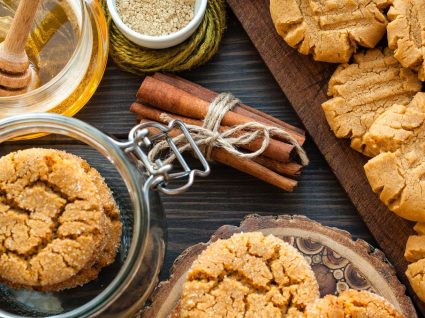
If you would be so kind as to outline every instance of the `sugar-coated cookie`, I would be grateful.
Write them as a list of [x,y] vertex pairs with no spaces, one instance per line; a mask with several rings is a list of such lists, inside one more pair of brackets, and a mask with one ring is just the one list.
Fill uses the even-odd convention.
[[8,154],[0,159],[0,243],[1,254],[0,259],[0,280],[13,287],[22,287],[43,290],[57,290],[74,287],[97,277],[98,270],[114,261],[121,233],[118,209],[108,187],[99,174],[80,158],[61,151],[49,149],[29,149]]
[[271,235],[266,237],[260,232],[234,234],[229,240],[219,240],[213,243],[199,256],[190,269],[183,290],[180,303],[180,314],[181,318],[226,317],[244,317],[248,318],[261,317],[300,317],[307,304],[319,298],[319,287],[313,272],[309,265],[300,253],[290,245]]
[[306,315],[305,313],[304,318],[347,318],[351,317],[360,318],[406,318],[403,314],[399,312],[396,308],[383,298],[370,292],[364,291],[347,290],[338,296],[330,295],[324,297],[307,306]]

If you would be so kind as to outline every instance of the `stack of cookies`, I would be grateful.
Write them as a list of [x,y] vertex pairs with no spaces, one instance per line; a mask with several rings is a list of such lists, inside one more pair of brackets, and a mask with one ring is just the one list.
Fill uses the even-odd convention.
[[[380,195],[380,199],[390,210],[411,221],[425,222],[425,199],[423,195],[425,187],[425,165],[422,161],[425,155],[424,139],[425,135],[425,93],[422,93],[425,76],[425,0],[271,0],[271,14],[277,30],[287,43],[303,54],[311,54],[315,60],[341,64],[330,79],[327,93],[333,98],[322,104],[328,123],[338,138],[350,138],[352,148],[372,158],[365,166],[366,174],[373,190]],[[417,273],[425,271],[425,261],[411,265],[406,273],[419,296],[425,301],[425,277]],[[425,239],[409,238],[406,255],[410,255],[412,245],[425,244]],[[383,49],[374,48],[387,35],[388,47]],[[417,268],[414,282],[412,267]],[[406,257],[408,260],[418,262],[417,258]]]
[[47,291],[56,291],[82,285],[96,278],[102,268],[112,263],[115,259],[121,236],[121,225],[119,211],[111,192],[100,174],[81,158],[62,151],[47,149],[29,149],[8,154],[0,159],[0,281],[14,288],[26,288]]
[[387,317],[401,318],[405,317],[383,298],[365,291],[361,292],[349,290],[338,296],[330,296],[320,299],[319,288],[316,278],[310,266],[300,253],[293,247],[273,235],[265,236],[260,232],[239,233],[226,240],[218,240],[207,247],[191,266],[184,284],[180,302],[170,317],[177,318],[216,318],[237,317],[256,318],[260,317],[281,318],[353,317],[364,318]]

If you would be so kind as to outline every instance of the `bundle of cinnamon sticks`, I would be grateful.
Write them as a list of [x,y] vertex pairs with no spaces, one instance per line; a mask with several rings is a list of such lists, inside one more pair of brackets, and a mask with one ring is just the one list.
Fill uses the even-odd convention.
[[[160,122],[168,125],[167,119],[176,119],[190,125],[202,126],[210,104],[218,94],[199,85],[176,76],[157,73],[145,78],[137,94],[137,101],[131,105],[131,111],[137,114],[139,120],[147,120]],[[232,167],[253,176],[287,191],[292,191],[297,185],[297,181],[292,178],[301,173],[302,165],[296,162],[294,151],[294,146],[277,136],[273,136],[266,150],[259,156],[254,159],[241,158],[220,148],[213,148],[211,158],[215,161]],[[221,123],[220,132],[224,132],[233,126],[254,122],[283,129],[287,132],[302,146],[305,140],[305,134],[303,130],[299,129],[249,106],[240,103],[225,115]],[[254,139],[251,143],[239,146],[250,153],[259,149],[263,142],[263,137]],[[178,135],[179,131],[171,131],[173,137]]]

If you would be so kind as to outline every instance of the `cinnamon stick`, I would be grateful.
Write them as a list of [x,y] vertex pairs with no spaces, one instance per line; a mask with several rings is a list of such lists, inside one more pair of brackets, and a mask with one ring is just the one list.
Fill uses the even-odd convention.
[[130,106],[130,111],[135,113],[147,119],[165,124],[169,124],[168,123],[163,116],[171,118],[175,120],[179,120],[186,124],[193,125],[201,126],[202,126],[202,121],[174,114],[151,107],[146,105],[139,102],[135,102]]
[[303,167],[300,165],[294,162],[284,163],[268,158],[264,156],[259,156],[252,160],[265,167],[282,175],[292,176],[296,176],[300,175]]
[[[288,163],[283,163],[260,155],[254,159],[251,159],[255,162],[277,173],[282,174],[288,176],[297,176],[301,173],[302,167],[301,165],[292,162]],[[172,138],[176,137],[182,133],[176,128],[171,130],[168,134]],[[146,122],[153,119],[146,118],[142,116],[138,116],[138,122]],[[159,130],[156,132],[159,133]]]
[[[203,120],[207,114],[209,105],[209,103],[180,89],[151,77],[146,77],[141,86],[137,94],[138,100],[152,105],[165,111],[196,119]],[[250,118],[229,111],[223,118],[222,124],[226,126],[232,126],[252,122]]]
[[[210,103],[181,89],[164,82],[158,80],[152,77],[146,77],[141,86],[137,94],[138,100],[152,105],[165,111],[191,118],[203,120],[207,114]],[[223,116],[222,125],[227,126],[233,126],[253,122],[252,118],[230,111]]]
[[[251,118],[260,123],[284,129],[289,133],[302,145],[305,143],[305,133],[303,130],[288,124],[276,118],[244,104],[240,103],[232,109],[234,112]],[[211,103],[218,94],[202,86],[177,76],[173,75],[168,75],[161,73],[156,73],[152,76],[158,80],[169,84],[200,98],[209,103]]]
[[[162,115],[165,115],[176,120],[179,120],[186,124],[200,126],[204,125],[202,121],[181,116],[162,111],[146,105],[137,102],[132,104],[130,110],[135,113],[147,119],[167,124]],[[271,159],[276,160],[283,162],[290,162],[291,154],[294,149],[293,145],[286,144],[277,140],[271,139],[269,145],[263,153],[263,155]],[[253,152],[258,150],[262,146],[263,140],[262,138],[257,138],[250,143],[245,145],[240,145],[241,148],[252,151]],[[220,132],[226,131],[230,128],[221,125]],[[238,137],[236,135],[232,137]]]
[[278,187],[288,192],[292,192],[299,182],[296,181],[280,175],[265,167],[249,159],[241,158],[227,152],[223,149],[219,148],[214,148],[212,152],[212,159],[217,162],[227,165],[257,178],[270,184]]
[[[241,158],[229,153],[223,149],[219,148],[214,148],[211,153],[211,156],[213,160],[219,163],[224,164],[240,171],[248,174],[266,182],[270,184],[278,187],[288,192],[292,192],[296,186],[297,186],[298,182],[292,179],[282,176],[263,166],[249,159]],[[160,132],[155,129],[151,128],[150,131],[152,134],[156,134]]]

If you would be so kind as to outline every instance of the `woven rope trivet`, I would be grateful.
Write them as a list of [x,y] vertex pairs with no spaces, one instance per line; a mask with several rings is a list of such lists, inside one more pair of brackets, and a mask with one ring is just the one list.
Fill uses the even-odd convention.
[[188,70],[205,63],[213,57],[217,51],[223,35],[226,25],[226,8],[224,0],[209,0],[206,11],[205,16],[198,29],[190,38],[181,44],[171,48],[159,50],[154,50],[140,47],[129,40],[121,33],[112,21],[107,9],[106,0],[99,0],[104,9],[108,20],[110,39],[110,55],[114,62],[122,69],[137,75],[161,71],[166,72],[178,72]]

